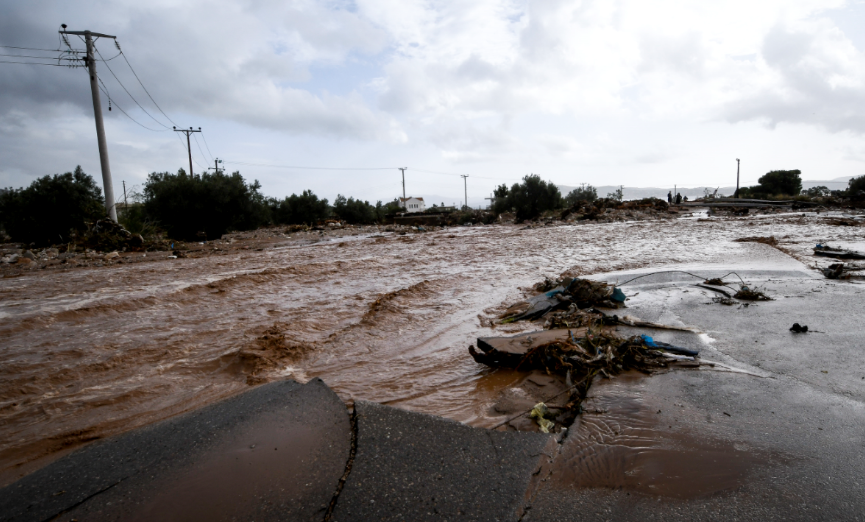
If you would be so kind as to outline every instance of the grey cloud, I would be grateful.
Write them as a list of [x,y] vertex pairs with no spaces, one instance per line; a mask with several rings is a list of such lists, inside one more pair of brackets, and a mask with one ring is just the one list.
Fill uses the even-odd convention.
[[[109,3],[87,9],[86,27],[74,5],[53,3],[29,5],[5,2],[1,25],[0,44],[48,48],[56,44],[56,21],[67,21],[72,29],[89,29],[116,34],[132,65],[160,106],[181,126],[195,124],[194,117],[227,118],[250,125],[294,133],[328,134],[351,139],[401,141],[406,138],[393,118],[375,110],[360,96],[341,96],[305,91],[301,83],[311,78],[307,66],[319,62],[336,62],[354,53],[377,52],[387,43],[382,31],[347,10],[307,5],[296,8],[277,2],[274,13],[260,13],[261,19],[249,14],[261,5],[214,4],[212,9],[194,5],[184,10]],[[83,71],[36,66],[10,65],[0,68],[0,87],[5,95],[0,100],[0,119],[22,110],[62,117],[58,104],[71,104],[83,115],[91,111],[88,81]],[[99,62],[100,75],[117,103],[147,126],[157,125],[139,111],[106,69],[109,65],[135,97],[167,126],[172,124],[160,116],[120,57],[106,64]],[[106,59],[116,54],[111,41],[100,40],[97,45]],[[285,24],[273,26],[273,18],[281,16]]]
[[[865,116],[861,111],[865,98],[863,89],[865,58],[837,33],[832,32],[816,34],[790,30],[782,26],[776,26],[765,38],[762,50],[762,56],[766,64],[781,79],[780,84],[763,89],[726,105],[723,110],[723,118],[731,122],[754,120],[762,120],[772,127],[782,122],[820,125],[831,132],[850,131],[860,133],[865,132]],[[837,53],[848,53],[843,57]]]

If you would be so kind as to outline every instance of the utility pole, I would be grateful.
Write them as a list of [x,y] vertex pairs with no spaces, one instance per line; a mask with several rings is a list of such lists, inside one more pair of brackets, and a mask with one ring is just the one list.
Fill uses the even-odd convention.
[[103,121],[94,50],[93,37],[115,39],[117,37],[89,31],[66,31],[66,24],[62,24],[63,30],[59,33],[66,34],[84,36],[86,45],[86,62],[89,72],[92,98],[93,102],[98,145],[105,198],[105,207],[110,219],[117,223],[117,217],[114,199],[113,187]]
[[126,180],[122,181],[123,186],[124,200],[124,210],[127,211],[128,209],[128,204],[126,190],[125,185],[125,181]]
[[468,207],[467,202],[467,178],[470,176],[468,175],[459,175],[464,178],[465,199],[465,206]]
[[739,198],[739,193],[740,185],[739,187],[740,179],[740,159],[738,158],[736,159],[737,163],[737,182],[735,196],[737,198]]
[[218,164],[223,162],[224,161],[217,158],[213,161],[215,162],[215,167],[213,168],[208,168],[208,170],[212,170],[211,169],[215,170],[215,174],[218,174],[219,172]]
[[405,183],[404,173],[407,168],[398,168],[402,172],[402,176],[403,196],[403,202],[405,203],[406,198]]
[[187,138],[188,151],[189,157],[189,172],[192,177],[193,172],[191,152],[190,137],[191,133],[197,132],[201,133],[201,129],[199,126],[198,130],[194,130],[190,126],[189,130],[179,129],[173,127],[174,131],[181,132],[185,134]]

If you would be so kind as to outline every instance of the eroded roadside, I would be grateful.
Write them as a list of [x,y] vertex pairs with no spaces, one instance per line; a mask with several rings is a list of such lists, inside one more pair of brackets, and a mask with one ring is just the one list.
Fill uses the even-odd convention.
[[252,384],[288,376],[303,380],[320,375],[343,399],[364,399],[451,418],[476,426],[494,426],[503,416],[493,408],[503,387],[525,376],[485,370],[467,356],[466,347],[481,335],[516,333],[527,327],[516,325],[494,326],[491,319],[540,279],[566,272],[576,275],[649,267],[670,267],[682,264],[721,265],[733,254],[761,266],[775,258],[766,245],[731,241],[743,236],[776,236],[785,248],[803,252],[819,241],[851,246],[862,239],[858,229],[828,225],[821,216],[788,216],[570,225],[526,229],[516,226],[464,227],[405,235],[383,232],[335,240],[279,237],[238,239],[236,247],[181,259],[31,271],[0,280],[1,339],[0,354],[0,465],[4,484],[51,459],[82,444],[180,413],[237,393]]

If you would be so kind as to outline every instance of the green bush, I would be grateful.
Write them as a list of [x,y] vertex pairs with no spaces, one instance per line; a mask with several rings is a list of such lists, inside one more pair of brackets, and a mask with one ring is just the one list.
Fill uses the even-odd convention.
[[792,197],[800,194],[802,190],[801,170],[791,170],[787,171],[779,170],[775,170],[767,173],[758,179],[759,185],[744,188],[740,190],[740,197],[747,198],[764,198],[771,196],[787,195]]
[[376,222],[381,223],[386,222],[388,216],[395,214],[404,210],[400,205],[400,201],[396,198],[392,201],[383,205],[381,201],[377,201],[375,209]]
[[848,183],[848,194],[852,197],[857,199],[862,198],[865,192],[865,175],[857,177],[851,178]]
[[576,188],[570,192],[565,197],[565,202],[569,207],[574,206],[577,202],[582,201],[592,202],[598,199],[597,189],[591,185],[582,184],[581,187]]
[[516,219],[520,221],[537,218],[544,212],[562,207],[563,201],[560,191],[554,183],[541,180],[540,176],[533,174],[524,176],[522,183],[516,183],[509,189],[504,185],[499,186],[494,192],[496,199],[493,209],[497,214],[513,209],[516,213]]
[[168,232],[169,236],[176,239],[193,240],[203,236],[209,239],[219,238],[228,231],[253,229],[268,222],[269,211],[263,196],[259,193],[260,185],[257,181],[248,185],[238,171],[229,175],[222,172],[188,175],[181,168],[176,175],[167,172],[150,174],[144,186],[144,209],[146,216]]
[[35,243],[40,246],[68,242],[74,232],[84,232],[88,228],[86,224],[106,217],[102,192],[92,177],[88,175],[78,165],[74,172],[43,177],[36,180],[27,188],[9,189],[0,194],[0,223],[8,235],[15,241],[26,243]]
[[333,209],[334,214],[341,220],[353,224],[370,224],[376,221],[376,207],[371,205],[366,201],[359,200],[349,197],[347,200],[343,195],[338,195],[334,202]]
[[822,197],[829,196],[831,192],[826,186],[816,186],[805,190],[803,194],[809,197]]
[[327,199],[320,199],[310,190],[304,190],[301,195],[294,194],[281,200],[272,199],[269,201],[271,210],[271,217],[274,222],[278,224],[296,225],[305,224],[311,225],[324,220],[329,216],[330,210]]

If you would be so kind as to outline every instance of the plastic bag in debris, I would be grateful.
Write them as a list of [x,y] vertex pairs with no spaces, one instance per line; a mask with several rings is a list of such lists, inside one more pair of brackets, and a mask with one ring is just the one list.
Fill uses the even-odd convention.
[[686,356],[695,357],[699,355],[699,351],[692,350],[671,345],[667,343],[653,341],[653,338],[642,333],[640,336],[647,347],[660,349],[672,353]]
[[535,419],[540,431],[544,433],[548,433],[555,427],[555,423],[545,418],[553,415],[552,414],[545,404],[546,403],[540,402],[530,411],[530,416]]

